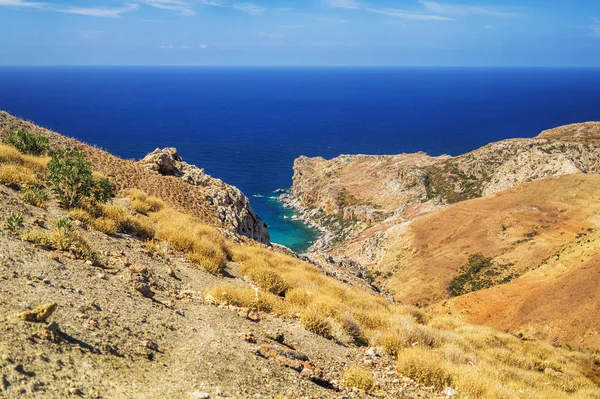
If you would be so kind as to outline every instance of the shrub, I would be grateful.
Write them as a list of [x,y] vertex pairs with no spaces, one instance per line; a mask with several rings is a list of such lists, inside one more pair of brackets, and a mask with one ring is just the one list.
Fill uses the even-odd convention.
[[31,183],[35,180],[33,173],[26,169],[23,169],[22,167],[15,164],[0,164],[0,184],[2,184],[11,187],[17,187]]
[[48,197],[46,193],[43,190],[41,186],[36,184],[33,184],[23,192],[21,193],[20,197],[22,201],[28,204],[44,209],[46,208]]
[[138,199],[134,199],[131,203],[131,206],[132,210],[138,213],[145,215],[149,212],[151,208],[150,207],[146,202]]
[[14,147],[22,153],[25,154],[38,156],[47,154],[49,149],[48,138],[43,135],[21,129],[14,131],[9,131],[3,139],[3,143]]
[[13,213],[7,220],[5,224],[5,228],[10,231],[13,232],[22,227],[24,220],[24,215],[21,213]]
[[75,151],[67,151],[61,150],[54,155],[48,165],[48,182],[57,196],[59,201],[63,207],[69,209],[79,206],[86,200],[93,202],[106,202],[112,195],[112,189],[107,179],[94,180],[92,172],[92,167],[91,163],[87,162],[83,153]]
[[262,289],[276,295],[283,296],[288,288],[287,283],[282,279],[280,275],[275,272],[263,268],[259,268],[247,270],[242,269],[242,273],[244,273]]
[[195,251],[186,253],[187,260],[194,264],[199,266],[206,271],[212,274],[217,275],[222,273],[224,269],[226,263],[226,259],[224,255],[217,252],[210,253],[209,251],[196,252]]
[[301,324],[309,331],[326,338],[330,337],[332,332],[332,328],[331,324],[327,318],[319,308],[319,307],[313,305],[301,312],[300,319]]
[[223,304],[249,308],[266,312],[283,315],[288,312],[282,299],[270,293],[263,293],[250,288],[227,284],[216,287],[208,291],[207,293]]
[[57,220],[56,225],[57,230],[61,231],[70,232],[74,230],[74,228],[72,222],[69,218],[64,217]]
[[127,216],[125,220],[120,223],[119,228],[122,232],[135,235],[139,238],[146,240],[154,238],[156,231],[155,227],[150,220],[144,217],[136,216]]
[[51,233],[49,235],[39,230],[35,230],[27,232],[21,235],[22,239],[29,242],[45,247],[64,251],[72,253],[77,259],[81,259],[88,260],[93,262],[97,262],[97,255],[91,246],[84,237],[80,235],[77,231],[61,228],[55,230]]
[[68,215],[72,220],[76,220],[89,225],[93,223],[94,219],[93,215],[90,214],[86,209],[80,208],[74,208],[70,210],[69,209]]
[[103,217],[95,219],[92,223],[92,228],[105,234],[111,236],[116,234],[118,230],[118,224],[113,220],[109,218]]
[[402,350],[398,355],[397,368],[398,372],[418,382],[427,386],[433,386],[440,390],[450,385],[452,380],[450,373],[448,372],[442,355],[436,352],[420,347]]
[[350,367],[344,371],[341,377],[341,382],[343,386],[350,388],[356,388],[364,391],[368,393],[372,391],[376,387],[376,382],[372,374],[366,370],[358,367]]

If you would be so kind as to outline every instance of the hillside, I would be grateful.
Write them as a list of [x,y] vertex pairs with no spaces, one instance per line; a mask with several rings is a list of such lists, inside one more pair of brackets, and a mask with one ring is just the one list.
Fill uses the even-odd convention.
[[[591,352],[575,351],[469,324],[452,317],[425,312],[417,308],[391,302],[334,265],[310,263],[281,248],[271,247],[226,231],[220,221],[195,213],[211,200],[199,199],[192,210],[168,201],[173,197],[150,196],[134,185],[115,192],[113,199],[87,195],[74,207],[67,206],[53,176],[63,169],[56,166],[74,156],[59,151],[52,156],[23,154],[10,145],[0,144],[0,398],[53,398],[74,397],[97,398],[396,398],[600,398],[600,360]],[[141,163],[119,163],[140,174],[156,165],[155,155],[165,154],[175,168],[166,176],[150,171],[145,177],[181,187],[183,196],[198,192],[198,186],[189,183],[179,186],[190,174],[205,180],[200,170],[178,159],[174,150],[161,150]],[[53,144],[57,150],[62,138],[53,132]],[[83,172],[62,175],[68,180]],[[126,179],[116,169],[111,176]]]
[[[577,347],[600,348],[597,332],[600,328],[600,319],[582,314],[596,314],[600,306],[592,284],[596,266],[592,257],[595,250],[600,176],[597,176],[600,151],[598,122],[564,127],[545,132],[533,139],[515,139],[491,144],[459,157],[430,157],[424,154],[389,156],[342,156],[332,160],[300,158],[296,162],[291,204],[300,207],[306,216],[329,230],[328,241],[313,249],[311,256],[316,259],[331,257],[343,263],[356,262],[368,270],[376,286],[392,295],[400,302],[422,306],[437,304],[436,309],[461,315],[465,320]],[[567,263],[563,255],[564,251],[575,253]],[[369,212],[380,214],[377,219],[363,217]]]
[[201,172],[203,179],[197,179],[190,184],[190,180],[182,179],[174,173],[163,175],[145,166],[145,164],[119,158],[105,151],[40,127],[0,111],[0,137],[8,131],[22,129],[43,134],[49,138],[51,148],[68,148],[82,151],[93,164],[95,171],[109,178],[118,190],[134,187],[141,189],[150,195],[159,196],[176,208],[190,213],[212,224],[217,224],[228,230],[264,243],[269,243],[269,235],[264,224],[253,211],[246,196],[236,188]]

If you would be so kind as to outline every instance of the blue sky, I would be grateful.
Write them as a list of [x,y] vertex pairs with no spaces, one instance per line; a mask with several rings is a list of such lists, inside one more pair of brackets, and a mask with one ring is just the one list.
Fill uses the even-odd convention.
[[600,0],[436,0],[254,0],[0,0],[0,65],[275,65],[298,66],[310,65],[439,66],[600,66]]

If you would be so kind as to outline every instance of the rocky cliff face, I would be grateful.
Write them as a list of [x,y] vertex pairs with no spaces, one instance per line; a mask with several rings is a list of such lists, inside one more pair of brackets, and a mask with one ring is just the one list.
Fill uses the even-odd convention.
[[295,161],[293,183],[289,203],[307,215],[306,209],[313,210],[310,214],[313,221],[328,229],[333,243],[346,242],[356,239],[361,231],[378,224],[396,224],[411,220],[414,216],[461,201],[491,195],[523,183],[549,177],[578,173],[598,173],[600,169],[600,123],[587,123],[563,127],[545,132],[533,139],[513,139],[492,143],[474,151],[457,157],[444,156],[432,157],[423,153],[386,156],[344,155],[331,159],[300,157]]
[[270,238],[266,226],[251,208],[248,198],[237,188],[228,184],[205,173],[204,169],[184,162],[178,153],[176,148],[156,149],[139,162],[148,170],[167,176],[174,176],[180,178],[188,184],[194,186],[203,187],[206,191],[204,200],[214,207],[218,218],[223,224],[233,226],[236,232],[268,245]]

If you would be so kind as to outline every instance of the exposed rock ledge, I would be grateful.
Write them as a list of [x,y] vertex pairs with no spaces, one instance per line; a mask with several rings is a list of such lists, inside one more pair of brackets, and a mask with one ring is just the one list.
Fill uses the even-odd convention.
[[140,162],[146,169],[163,175],[179,177],[190,185],[204,187],[207,193],[204,199],[217,209],[217,215],[221,222],[234,226],[237,233],[251,238],[262,243],[269,244],[270,240],[269,234],[265,225],[252,209],[248,199],[239,189],[209,175],[205,173],[204,169],[184,162],[178,153],[176,148],[157,149],[146,156]]

